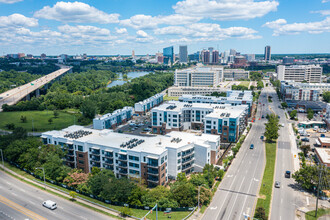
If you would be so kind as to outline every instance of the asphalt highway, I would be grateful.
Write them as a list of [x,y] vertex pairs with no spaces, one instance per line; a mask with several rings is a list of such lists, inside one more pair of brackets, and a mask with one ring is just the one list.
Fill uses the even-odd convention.
[[[206,220],[213,219],[231,219],[243,219],[248,216],[252,215],[255,204],[257,200],[257,196],[260,182],[263,174],[265,157],[264,142],[259,138],[263,135],[265,128],[264,123],[266,123],[266,119],[261,117],[269,112],[266,95],[269,93],[269,89],[267,88],[262,91],[260,96],[257,115],[256,120],[233,162],[229,168],[217,191],[214,196],[209,208],[205,212],[202,219]],[[254,144],[254,149],[250,149],[250,144]]]
[[[33,219],[42,220],[46,219],[53,220],[62,220],[66,219],[75,220],[99,220],[114,219],[105,215],[104,215],[61,198],[33,187],[10,176],[2,171],[0,173],[0,219],[13,219],[20,220]],[[46,200],[51,200],[57,203],[58,208],[54,210],[51,210],[42,206],[42,202]]]

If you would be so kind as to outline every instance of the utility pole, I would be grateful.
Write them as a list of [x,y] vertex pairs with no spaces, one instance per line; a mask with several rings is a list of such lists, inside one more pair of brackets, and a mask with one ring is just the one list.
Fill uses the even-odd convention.
[[45,176],[45,174],[44,167],[38,167],[34,169],[42,169],[43,171],[44,187],[45,191],[46,189]]
[[3,167],[4,172],[5,171],[4,160],[3,154],[3,150],[1,149],[0,149],[2,161]]
[[318,206],[318,202],[320,189],[318,188],[320,188],[320,184],[322,176],[322,172],[323,168],[322,166],[319,171],[319,178],[317,190],[317,197],[316,204],[315,217],[317,217]]

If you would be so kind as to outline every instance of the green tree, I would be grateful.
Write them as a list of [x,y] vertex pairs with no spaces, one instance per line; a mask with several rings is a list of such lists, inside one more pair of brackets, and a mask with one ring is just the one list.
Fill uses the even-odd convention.
[[267,115],[268,122],[265,125],[265,131],[264,135],[266,138],[267,142],[273,142],[273,141],[278,139],[279,121],[277,115],[271,114],[272,115]]
[[268,218],[266,216],[264,207],[257,207],[254,217],[261,220],[267,220]]
[[290,117],[291,119],[295,119],[297,115],[297,110],[294,110],[290,112]]
[[120,211],[121,215],[124,217],[131,216],[133,214],[132,210],[128,207],[122,207]]
[[53,119],[51,118],[48,119],[49,124],[51,124],[53,121]]
[[318,171],[316,166],[306,166],[297,171],[292,175],[293,179],[302,187],[307,190],[310,191],[314,190],[314,186],[315,188],[317,186],[318,176]]
[[82,104],[81,109],[80,109],[82,112],[83,116],[87,118],[92,119],[94,118],[97,110],[97,106],[96,103],[89,99],[86,99]]
[[283,108],[287,108],[288,106],[286,102],[282,102],[281,105]]
[[328,91],[326,92],[324,92],[323,95],[323,100],[328,103],[330,102],[330,92]]
[[137,186],[139,187],[134,188],[131,193],[128,199],[128,203],[132,205],[141,206],[143,205],[141,201],[142,201],[142,197],[146,195],[147,193],[147,192],[144,188]]
[[[148,190],[146,194],[142,196],[142,202],[144,206],[152,207],[162,199],[166,198],[170,199],[170,190],[167,188],[163,186],[158,186],[152,189]],[[173,200],[172,198],[171,201]]]
[[56,109],[53,113],[53,114],[56,119],[57,117],[58,119],[59,113]]
[[191,183],[195,186],[200,186],[204,184],[207,184],[207,182],[202,174],[198,173],[200,174],[191,174],[189,181]]
[[307,155],[311,148],[310,149],[310,145],[304,145],[300,146],[300,147],[303,152],[305,157],[307,157]]
[[307,111],[307,117],[310,121],[314,116],[314,111],[312,109],[308,108]]
[[196,203],[196,190],[194,186],[190,183],[187,183],[183,184],[177,183],[178,184],[173,184],[170,190],[173,199],[178,202],[179,207],[193,207]]
[[14,130],[15,128],[15,124],[13,123],[8,123],[4,126],[9,130]]
[[74,191],[70,191],[69,194],[71,198],[72,201],[75,201],[76,196],[77,198],[77,193]]
[[187,178],[185,173],[178,173],[177,177],[177,181],[180,182],[187,182]]
[[88,179],[87,184],[88,188],[90,188],[93,195],[97,195],[98,196],[101,192],[105,184],[111,180],[109,179],[114,179],[114,175],[112,171],[111,170],[103,169],[100,173],[93,175]]
[[27,117],[22,115],[21,115],[20,119],[22,123],[26,123],[27,121]]

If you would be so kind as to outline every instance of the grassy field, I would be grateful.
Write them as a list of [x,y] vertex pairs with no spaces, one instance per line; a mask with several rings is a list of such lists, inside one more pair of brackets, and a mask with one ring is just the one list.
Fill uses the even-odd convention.
[[164,97],[164,101],[172,101],[173,100],[178,101],[179,97],[173,97],[166,95]]
[[239,85],[248,87],[249,89],[250,81],[241,81]]
[[[56,129],[57,130],[62,129],[74,124],[74,120],[77,125],[77,120],[80,114],[80,113],[73,114],[64,112],[58,110],[59,114],[57,118],[54,117],[53,111],[24,111],[20,112],[0,112],[0,129],[7,130],[6,124],[10,123],[14,123],[16,127],[23,127],[28,131],[32,131],[32,119],[33,121],[34,132],[38,132],[52,130]],[[24,123],[20,120],[21,116],[25,116],[28,122]],[[47,122],[52,117],[52,123]]]
[[270,206],[272,191],[274,187],[273,183],[276,155],[276,143],[266,143],[266,164],[264,172],[260,190],[256,208],[261,207],[265,209],[266,216],[270,215],[269,214]]
[[[14,166],[11,166],[9,163],[5,162],[5,166],[13,171],[18,174],[28,179],[41,181],[31,175],[21,170]],[[90,197],[79,194],[78,195],[78,196],[85,199],[93,202],[119,211],[123,207],[119,206],[116,206],[104,203],[95,199],[90,198]],[[178,220],[182,219],[187,216],[190,212],[188,211],[181,211],[179,212],[172,212],[170,215],[172,220]],[[133,216],[141,218],[149,211],[147,210],[135,209],[131,209],[132,213]],[[168,219],[169,214],[164,215],[164,212],[158,212],[158,219],[163,220]],[[46,183],[48,185],[66,192],[68,193],[71,191],[66,189],[50,183]],[[152,219],[152,220],[156,219],[156,214],[154,211],[153,213],[148,215],[148,219]],[[26,181],[25,182],[32,185],[36,185]],[[95,208],[89,207],[90,208],[94,209]],[[52,191],[47,191],[50,192]],[[94,210],[97,211],[99,210]]]
[[320,217],[327,214],[328,215],[330,215],[330,209],[318,209],[317,217],[315,219],[315,210],[307,212],[305,215],[306,220],[316,220]]

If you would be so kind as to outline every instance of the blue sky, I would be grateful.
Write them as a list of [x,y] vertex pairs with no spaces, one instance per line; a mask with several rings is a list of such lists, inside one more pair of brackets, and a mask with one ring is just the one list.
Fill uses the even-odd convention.
[[72,55],[86,53],[90,55],[102,55],[131,54],[132,49],[137,54],[154,54],[164,47],[173,45],[177,54],[179,45],[188,45],[188,52],[192,53],[207,47],[213,47],[223,51],[233,48],[242,53],[263,53],[265,45],[271,45],[273,53],[330,53],[330,0],[179,0],[92,0],[70,1],[38,0],[0,0],[0,54],[24,52],[39,55],[44,52],[48,55],[55,55],[66,53]]

